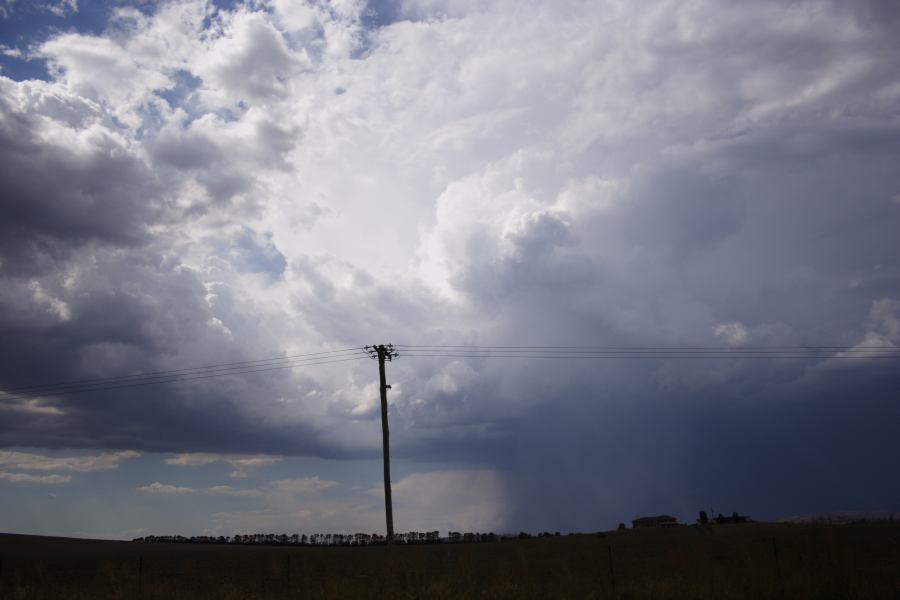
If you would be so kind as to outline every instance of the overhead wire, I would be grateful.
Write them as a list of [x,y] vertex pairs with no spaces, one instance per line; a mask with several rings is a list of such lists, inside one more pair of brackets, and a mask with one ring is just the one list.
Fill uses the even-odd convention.
[[256,361],[242,361],[197,367],[77,381],[6,389],[0,392],[0,399],[25,398],[66,395],[114,389],[188,381],[254,373],[359,360],[369,356],[359,348],[291,356],[278,359],[264,359]]
[[483,358],[594,359],[823,359],[900,358],[900,348],[885,346],[748,346],[739,347],[719,346],[490,346],[468,345],[427,345],[395,344],[402,357]]
[[694,359],[742,359],[852,359],[900,359],[900,354],[875,354],[867,355],[863,354],[843,355],[809,354],[727,354],[723,353],[695,354],[579,354],[570,355],[512,354],[491,353],[473,354],[429,353],[417,353],[407,352],[400,354],[400,358],[407,357],[481,358],[557,359]]
[[846,351],[863,350],[900,352],[900,347],[890,346],[825,346],[803,345],[755,346],[536,346],[512,346],[494,345],[490,346],[476,345],[428,345],[394,344],[395,348],[418,349],[453,349],[476,350],[575,350],[579,351],[598,350],[641,350],[670,350],[677,351],[686,350],[733,351],[752,350],[767,351],[800,350]]
[[[794,360],[799,359],[900,359],[900,348],[892,346],[806,346],[796,345],[774,346],[544,346],[421,345],[394,344],[401,357],[475,359],[553,359],[612,360],[641,359],[645,360],[774,359]],[[51,396],[59,396],[198,380],[353,361],[371,357],[362,346],[254,360],[248,360],[100,378],[96,378],[10,388],[0,391],[0,400],[23,399]]]
[[137,377],[163,376],[175,374],[209,370],[217,370],[229,367],[239,368],[245,366],[254,366],[266,363],[281,362],[314,357],[324,357],[330,355],[339,355],[345,353],[362,353],[362,348],[345,348],[343,349],[291,355],[262,359],[238,361],[170,370],[144,372],[113,377],[95,378],[18,387],[14,388],[8,388],[4,391],[10,392],[25,391],[38,389],[80,385],[85,384],[110,382],[117,380],[126,380]]

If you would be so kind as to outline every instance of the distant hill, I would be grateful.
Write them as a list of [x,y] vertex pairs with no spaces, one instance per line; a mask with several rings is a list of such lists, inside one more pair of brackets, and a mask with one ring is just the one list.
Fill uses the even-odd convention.
[[111,551],[131,547],[131,542],[110,540],[75,538],[52,536],[0,533],[0,555],[7,553],[16,554],[45,552],[49,550],[58,551],[83,551],[89,548],[100,548]]

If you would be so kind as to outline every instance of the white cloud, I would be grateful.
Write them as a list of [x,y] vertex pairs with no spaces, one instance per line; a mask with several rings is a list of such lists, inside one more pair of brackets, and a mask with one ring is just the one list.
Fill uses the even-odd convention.
[[139,492],[155,494],[176,495],[191,494],[196,492],[195,488],[177,486],[165,484],[161,484],[160,482],[155,482],[147,485],[134,488]]
[[41,7],[58,17],[66,17],[69,15],[78,11],[78,0],[52,0],[43,4]]
[[116,42],[107,38],[71,33],[52,38],[43,44],[38,51],[38,56],[47,59],[51,69],[59,80],[65,82],[65,87],[82,97],[104,104],[117,117],[135,127],[140,125],[139,117],[133,113],[142,105],[153,101],[152,91],[171,87],[169,79],[164,73],[140,64],[135,56],[128,52]]
[[201,493],[222,496],[233,496],[239,498],[254,498],[264,495],[260,490],[252,489],[238,489],[234,488],[229,485],[216,485],[202,489],[164,484],[157,481],[150,484],[135,488],[138,492],[143,492],[147,494],[170,494],[179,495]]
[[9,481],[9,482],[27,485],[31,484],[44,485],[51,485],[71,482],[72,477],[68,475],[51,474],[49,475],[37,475],[18,473],[0,472],[0,480]]
[[[401,530],[478,531],[502,531],[507,522],[510,505],[503,480],[498,472],[487,469],[475,470],[447,470],[412,474],[392,484],[396,526]],[[383,499],[383,487],[377,486],[368,491],[370,495]]]
[[203,491],[208,494],[225,495],[239,497],[258,497],[263,495],[262,491],[255,489],[236,489],[230,486],[224,485],[216,486],[210,487]]
[[0,451],[0,465],[17,469],[46,471],[53,470],[67,470],[79,472],[88,472],[117,469],[123,461],[141,456],[139,452],[130,451],[107,452],[97,455],[87,455],[67,457],[42,455],[12,451]]
[[[36,0],[32,3],[34,8],[51,13],[57,17],[64,18],[78,11],[78,0]],[[15,10],[16,0],[0,0],[0,18],[8,18]]]
[[745,344],[749,337],[749,333],[745,326],[738,322],[732,322],[728,323],[718,323],[713,329],[715,336],[725,341],[730,346],[739,346]]
[[50,313],[61,321],[68,321],[71,317],[71,312],[67,304],[63,301],[47,294],[41,287],[39,282],[33,281],[30,286],[33,291],[34,296],[34,301],[39,304],[45,305]]
[[325,3],[304,1],[274,0],[272,4],[275,22],[289,37],[308,44],[317,51],[321,51],[325,56],[333,58],[347,58],[359,47],[363,33],[361,23],[363,13],[367,8],[367,2],[359,0],[342,0]]
[[65,413],[60,407],[52,404],[48,404],[46,400],[37,398],[29,399],[12,396],[8,396],[0,399],[0,411],[21,412],[21,413],[41,415],[54,415],[60,416]]
[[295,494],[313,494],[336,486],[340,483],[333,481],[320,479],[317,475],[313,477],[281,480],[276,480],[271,482],[272,489],[279,492],[287,492]]
[[[23,53],[20,49],[7,46],[8,45],[0,44],[0,54],[11,57],[16,58],[23,58]],[[4,7],[0,6],[0,13],[1,15]]]
[[224,18],[221,33],[204,53],[198,56],[194,64],[195,71],[204,81],[203,97],[214,106],[220,105],[229,106],[239,102],[264,102],[285,98],[290,88],[289,82],[310,64],[304,51],[294,52],[289,48],[284,38],[271,23],[265,14],[239,11]]
[[892,345],[900,343],[900,301],[892,298],[882,298],[873,302],[870,313],[870,321],[874,329],[888,341]]
[[[868,326],[860,341],[853,347],[862,353],[873,348],[896,348],[900,342],[900,301],[893,298],[880,298],[872,302],[867,321]],[[846,367],[846,365],[839,365],[839,367]]]
[[[502,531],[507,519],[509,505],[504,483],[498,473],[488,470],[450,470],[413,474],[393,483],[394,521],[396,531],[474,531]],[[357,496],[318,498],[313,492],[334,486],[338,483],[312,478],[272,482],[272,492],[266,495],[267,508],[248,511],[231,511],[212,514],[214,525],[211,531],[216,534],[268,531],[336,532],[384,532],[384,505],[381,485],[358,492]]]
[[234,478],[247,478],[249,474],[258,469],[276,464],[282,461],[284,457],[264,455],[245,455],[202,453],[184,453],[165,459],[166,464],[184,467],[198,467],[220,462],[226,463],[236,469],[229,475]]
[[268,508],[249,511],[225,511],[212,514],[213,525],[210,529],[211,534],[218,535],[272,531],[316,533],[343,532],[375,532],[383,530],[383,514],[379,516],[370,503],[361,503],[350,500],[333,500],[327,503],[305,503],[302,507],[284,511],[274,508]]
[[323,7],[307,2],[288,0],[273,0],[272,4],[275,20],[283,31],[295,33],[310,29],[318,24],[322,17]]

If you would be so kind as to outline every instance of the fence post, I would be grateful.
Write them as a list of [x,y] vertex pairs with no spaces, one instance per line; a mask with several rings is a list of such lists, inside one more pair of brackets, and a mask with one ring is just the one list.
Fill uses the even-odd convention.
[[286,570],[287,586],[287,594],[290,599],[291,593],[291,556],[289,551],[287,554],[287,566]]
[[781,598],[784,598],[785,590],[784,583],[780,566],[776,541],[776,539],[773,535],[772,544],[773,552],[775,563],[777,579]]
[[142,555],[139,556],[138,579],[138,595],[140,596],[142,593]]
[[610,576],[612,590],[614,595],[616,590],[615,578],[613,564],[613,554],[612,550],[611,545],[608,545],[608,560]]

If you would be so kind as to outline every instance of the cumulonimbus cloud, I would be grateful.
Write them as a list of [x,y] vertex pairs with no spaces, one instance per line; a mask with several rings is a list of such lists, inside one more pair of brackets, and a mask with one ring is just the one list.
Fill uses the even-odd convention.
[[[0,335],[16,342],[0,348],[2,389],[359,346],[388,337],[405,343],[573,346],[896,344],[900,175],[891,167],[900,147],[897,11],[882,2],[753,3],[571,2],[402,3],[393,22],[369,26],[361,1],[331,6],[277,1],[219,10],[200,0],[162,3],[145,12],[118,6],[105,33],[58,32],[29,50],[50,66],[47,81],[0,79],[0,195],[6,218],[0,222]],[[608,515],[655,507],[646,489],[680,490],[685,506],[725,494],[713,481],[739,472],[800,474],[795,497],[819,498],[819,483],[836,460],[879,465],[898,450],[887,430],[897,372],[845,361],[837,380],[802,361],[640,361],[544,362],[402,355],[388,367],[394,456],[456,461],[502,474],[507,523],[538,522],[539,508],[574,526],[590,523],[601,501]],[[236,478],[276,463],[279,456],[375,457],[381,452],[376,369],[373,362],[351,362],[82,395],[3,400],[0,443],[8,447],[107,448],[172,453],[171,466],[230,465]],[[856,487],[890,503],[898,489],[864,469],[853,469]],[[762,508],[776,502],[734,480]],[[766,434],[743,437],[747,422]],[[553,486],[532,476],[552,472]]]

